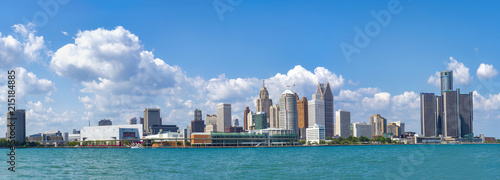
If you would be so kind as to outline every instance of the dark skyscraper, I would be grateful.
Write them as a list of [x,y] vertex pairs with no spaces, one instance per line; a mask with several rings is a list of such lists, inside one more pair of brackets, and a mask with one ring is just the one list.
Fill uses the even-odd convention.
[[441,72],[441,96],[443,96],[445,91],[449,91],[453,90],[453,71],[445,71]]
[[7,112],[7,134],[6,138],[9,140],[14,140],[18,142],[25,142],[26,138],[26,121],[25,117],[26,114],[24,109],[19,109],[14,111],[13,115],[11,116],[10,112]]
[[463,136],[469,134],[473,134],[473,93],[471,92],[468,94],[460,94],[460,107],[459,112],[460,110],[461,134]]
[[460,137],[460,129],[459,108],[459,99],[458,97],[459,93],[459,89],[456,91],[445,91],[444,94],[443,98],[444,112],[443,116],[444,124],[444,129],[443,129],[445,138],[446,137]]
[[421,93],[421,97],[420,95],[421,101],[421,132],[424,137],[433,137],[437,136],[437,120],[436,107],[437,109],[436,97],[434,93]]
[[191,132],[204,132],[205,128],[205,123],[202,119],[202,111],[199,109],[195,109],[194,114],[194,119],[195,120],[191,121]]
[[334,105],[333,94],[329,84],[330,83],[324,84],[319,83],[317,89],[316,94],[320,94],[320,100],[323,100],[325,104],[325,137],[333,137],[334,135]]

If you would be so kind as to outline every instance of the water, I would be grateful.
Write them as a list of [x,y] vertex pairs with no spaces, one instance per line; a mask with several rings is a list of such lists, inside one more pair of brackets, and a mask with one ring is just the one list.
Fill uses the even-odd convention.
[[[272,148],[211,148],[189,149],[121,149],[59,148],[17,149],[17,168],[15,173],[8,172],[7,155],[1,155],[0,172],[0,179],[238,179],[360,179],[500,179],[500,144],[492,145],[401,145],[367,146],[300,147]],[[0,154],[7,154],[9,149],[0,149]]]

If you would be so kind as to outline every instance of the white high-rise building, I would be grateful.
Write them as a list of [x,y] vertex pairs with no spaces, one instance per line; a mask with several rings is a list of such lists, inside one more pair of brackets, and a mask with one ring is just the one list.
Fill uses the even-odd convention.
[[231,104],[221,103],[217,105],[217,132],[223,132],[225,131],[225,127],[231,126]]
[[316,124],[323,125],[324,127],[325,123],[325,104],[324,100],[321,100],[319,94],[313,94],[312,96],[312,100],[308,101],[308,126],[311,127],[315,125]]
[[372,126],[370,124],[357,122],[352,124],[353,128],[353,136],[358,138],[362,136],[364,136],[370,139],[372,138]]
[[298,134],[298,119],[297,102],[295,94],[290,90],[286,89],[282,94],[279,100],[279,127],[282,129],[289,130],[293,130],[293,134],[294,133]]
[[341,110],[336,111],[336,115],[335,132],[335,136],[343,137],[344,138],[348,138],[350,135],[350,112],[339,109]]
[[249,111],[248,115],[247,113],[247,124],[248,130],[253,130],[254,126],[254,123],[253,118],[255,114],[255,113],[252,112],[252,111]]
[[309,142],[313,143],[314,142],[319,143],[320,140],[325,140],[325,130],[324,126],[317,124],[314,125],[308,128],[306,128],[306,141]]

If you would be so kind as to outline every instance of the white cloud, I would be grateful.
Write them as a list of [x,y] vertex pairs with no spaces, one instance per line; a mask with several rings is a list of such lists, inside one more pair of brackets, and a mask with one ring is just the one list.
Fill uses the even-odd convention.
[[474,91],[473,94],[474,106],[474,110],[485,111],[496,110],[500,110],[500,93],[498,94],[491,94],[487,97],[489,98],[484,97],[481,95],[476,91]]
[[24,56],[26,61],[29,62],[34,62],[38,61],[41,57],[40,58],[40,53],[44,48],[45,50],[44,37],[42,36],[36,36],[33,34],[37,31],[35,29],[36,25],[33,23],[28,23],[26,26],[22,24],[17,24],[13,26],[14,32],[19,34],[23,37],[24,41],[22,44],[24,48]]
[[498,72],[493,66],[493,65],[481,63],[478,69],[476,74],[478,78],[484,80],[491,79],[495,78],[498,74]]
[[66,36],[68,35],[68,33],[64,31],[61,31],[62,34]]
[[67,44],[56,51],[51,59],[50,66],[58,75],[79,81],[84,81],[97,80],[99,77],[112,80],[127,80],[135,73],[140,62],[141,45],[138,37],[122,27],[118,26],[113,30],[108,30],[101,28],[90,31],[85,31],[77,33],[74,44]]
[[389,93],[385,92],[379,92],[381,93],[376,93],[373,98],[369,97],[365,97],[362,99],[362,103],[363,107],[368,109],[375,110],[383,110],[389,106],[390,104],[391,96]]
[[[473,78],[471,77],[469,72],[469,68],[465,66],[462,62],[459,62],[452,57],[450,57],[450,61],[447,65],[447,70],[449,70],[453,71],[453,74],[454,84],[459,85],[468,85],[471,83]],[[440,72],[436,71],[436,73],[428,78],[428,83],[437,87],[440,87]]]
[[10,35],[5,37],[3,37],[0,31],[0,67],[9,67],[13,65],[20,64],[19,59],[21,59],[23,53],[23,48],[21,44],[18,40],[14,38]]
[[51,107],[47,108],[46,109],[40,101],[36,102],[29,101],[26,105],[26,116],[28,133],[34,133],[43,132],[51,130],[61,130],[68,129],[67,124],[76,122],[76,112],[72,111],[65,111],[61,113],[55,112],[53,110]]
[[430,76],[427,82],[432,85],[437,86],[435,87],[440,87],[440,72],[436,72],[434,75]]
[[459,62],[452,57],[450,57],[450,61],[447,66],[448,70],[452,70],[453,71],[453,75],[454,81],[457,85],[469,85],[472,81],[472,77],[471,77],[469,72],[469,68],[465,66],[462,62]]
[[360,82],[359,81],[355,82],[350,79],[348,81],[349,86],[350,85],[351,85],[355,86],[360,84]]

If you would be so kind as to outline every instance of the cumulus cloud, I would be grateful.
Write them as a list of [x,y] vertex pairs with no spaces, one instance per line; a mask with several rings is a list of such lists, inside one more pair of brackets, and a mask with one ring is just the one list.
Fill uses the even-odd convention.
[[387,108],[390,104],[391,96],[389,93],[385,92],[379,92],[381,93],[376,93],[373,98],[369,97],[365,97],[362,99],[362,103],[363,107],[372,110],[382,110]]
[[436,72],[435,74],[429,77],[427,82],[429,83],[427,84],[435,85],[433,86],[440,87],[440,72]]
[[493,65],[481,63],[478,69],[476,74],[478,78],[484,80],[491,79],[495,78],[498,74],[498,72],[493,66]]
[[68,33],[64,31],[61,31],[62,34],[66,36],[68,35]]
[[[447,70],[449,70],[453,71],[453,74],[454,84],[459,85],[469,85],[472,81],[473,78],[471,77],[469,72],[469,68],[465,66],[462,62],[458,62],[457,60],[452,57],[449,57],[450,61],[447,65]],[[436,73],[428,78],[428,83],[437,87],[440,87],[440,72],[436,71]]]
[[352,85],[354,86],[359,85],[359,81],[357,82],[354,81],[350,79],[349,81],[348,79],[348,84],[351,85]]
[[496,110],[500,110],[500,93],[496,94],[491,94],[487,97],[485,97],[480,94],[476,91],[473,92],[474,110],[485,111]]
[[67,129],[66,125],[71,122],[76,122],[76,112],[72,111],[66,111],[59,113],[54,111],[51,107],[47,108],[43,106],[42,101],[35,102],[29,101],[26,105],[26,111],[27,129],[29,129],[28,133],[34,133],[43,132],[51,130],[60,130]]
[[114,80],[127,80],[135,73],[140,62],[141,45],[138,37],[122,27],[118,26],[113,30],[107,30],[103,28],[99,28],[95,30],[87,31],[81,31],[77,33],[74,44],[68,44],[62,47],[55,52],[51,59],[50,66],[58,75],[79,81],[84,81],[97,80],[99,77]]
[[450,57],[450,61],[447,66],[448,70],[452,70],[454,74],[453,75],[454,80],[457,85],[469,85],[472,81],[472,77],[471,77],[469,72],[469,68],[465,66],[462,62],[459,62],[452,57]]

